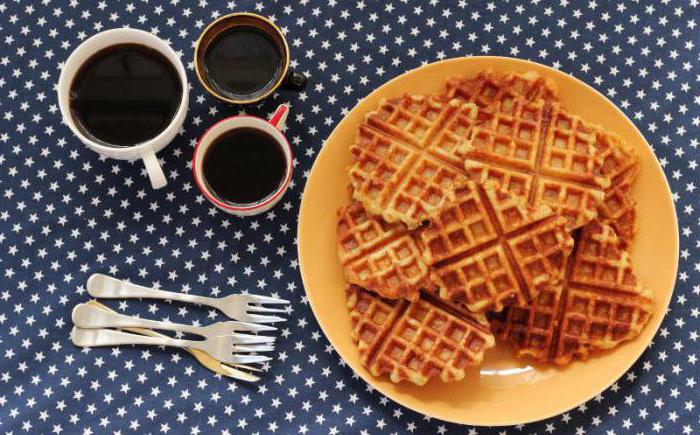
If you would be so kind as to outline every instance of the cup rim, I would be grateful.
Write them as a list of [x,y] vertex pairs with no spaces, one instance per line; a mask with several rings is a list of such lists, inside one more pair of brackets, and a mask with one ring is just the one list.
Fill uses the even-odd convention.
[[[250,212],[264,207],[279,199],[287,190],[292,178],[294,156],[288,140],[284,134],[280,131],[266,119],[253,115],[243,114],[228,117],[218,121],[209,127],[202,135],[198,141],[194,151],[191,163],[194,179],[199,189],[206,198],[216,206],[226,210],[237,212]],[[214,128],[223,123],[242,118],[248,118],[265,123],[277,131],[282,140],[277,142],[284,145],[289,157],[287,161],[287,169],[285,179],[273,193],[262,201],[246,205],[233,205],[217,199],[205,184],[203,178],[199,174],[197,168],[197,162],[199,159],[200,149],[203,143]],[[240,127],[224,130],[221,134],[235,129]]]
[[[194,69],[198,80],[209,94],[222,101],[232,104],[254,104],[270,96],[283,82],[289,70],[290,60],[290,52],[288,43],[286,37],[280,28],[273,21],[266,17],[261,15],[249,12],[235,12],[217,18],[204,28],[196,42],[194,50]],[[272,87],[265,93],[253,99],[245,100],[238,100],[230,98],[219,93],[210,87],[204,78],[204,75],[197,60],[199,56],[199,52],[201,48],[201,43],[204,37],[215,25],[226,20],[234,19],[242,16],[246,16],[261,20],[272,27],[280,36],[283,44],[285,57],[284,68],[278,79]]]
[[[171,134],[173,129],[180,129],[188,108],[189,84],[186,71],[181,59],[171,46],[163,39],[147,31],[141,29],[128,27],[119,27],[98,32],[86,39],[78,45],[64,61],[57,87],[59,109],[66,124],[77,137],[85,144],[96,151],[114,156],[119,154],[126,155],[149,148],[158,149],[170,142],[169,140],[163,145],[162,141]],[[75,57],[81,49],[85,50],[86,44],[97,38],[103,38],[107,35],[119,33],[137,35],[149,39],[157,44],[162,46],[158,47],[148,46],[164,55],[177,71],[182,85],[182,93],[177,110],[167,126],[157,135],[145,141],[129,146],[109,146],[94,140],[80,131],[72,118],[69,103],[63,100],[61,93],[64,88],[70,90],[75,73],[68,78],[65,66],[70,62],[74,62]],[[93,55],[102,49],[87,51],[86,60]],[[106,44],[104,48],[120,44],[120,42]],[[78,67],[77,71],[84,63],[83,61]],[[139,41],[134,41],[133,44],[139,44]]]

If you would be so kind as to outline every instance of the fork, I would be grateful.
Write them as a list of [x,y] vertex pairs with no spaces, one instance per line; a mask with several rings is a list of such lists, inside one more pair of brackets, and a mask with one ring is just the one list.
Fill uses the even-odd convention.
[[[261,378],[249,372],[260,372],[262,369],[253,365],[245,365],[239,364],[233,365],[224,363],[219,360],[212,357],[208,354],[198,349],[187,348],[186,350],[203,366],[217,374],[239,380],[250,382],[257,382]],[[149,336],[162,337],[165,335],[150,329],[136,328],[124,328],[123,330],[131,333]],[[97,301],[95,298],[85,303],[88,305],[107,312],[114,312],[113,310]]]
[[273,350],[273,346],[251,346],[239,345],[241,339],[231,336],[219,336],[200,341],[176,339],[168,337],[153,337],[133,334],[116,330],[100,328],[89,329],[85,328],[73,327],[71,334],[71,340],[76,346],[85,347],[94,347],[128,345],[150,345],[198,349],[225,363],[232,364],[245,364],[262,363],[272,358],[261,355],[240,355],[235,352],[256,352]]
[[95,298],[136,298],[161,299],[206,305],[217,309],[232,319],[244,322],[255,323],[271,323],[284,321],[284,318],[275,315],[259,314],[255,313],[284,313],[284,309],[264,307],[256,304],[289,304],[287,300],[267,296],[243,294],[239,294],[218,298],[159,290],[137,285],[102,274],[97,273],[90,276],[86,285],[88,293]]
[[275,337],[235,333],[239,331],[259,332],[277,329],[269,326],[233,321],[219,322],[204,326],[197,326],[144,319],[106,311],[87,304],[77,304],[73,310],[72,319],[74,325],[81,328],[146,328],[195,334],[206,338],[210,338],[223,335],[231,335],[238,338],[246,344],[274,344]]

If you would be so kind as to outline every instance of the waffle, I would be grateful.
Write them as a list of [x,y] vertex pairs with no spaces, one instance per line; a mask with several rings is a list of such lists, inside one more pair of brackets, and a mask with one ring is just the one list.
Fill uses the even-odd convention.
[[617,180],[630,170],[638,165],[638,157],[635,151],[618,135],[611,133],[604,134],[600,131],[597,131],[598,135],[594,144],[596,148],[600,153],[602,163],[600,167],[600,172],[612,180]]
[[428,268],[417,245],[404,224],[388,224],[379,217],[368,215],[360,203],[355,201],[338,211],[337,238],[338,253],[346,278],[349,282],[374,291],[385,297],[416,299],[420,289],[429,287]]
[[456,189],[453,201],[431,216],[431,223],[420,235],[424,256],[430,268],[431,280],[438,286],[441,298],[465,304],[471,311],[480,312],[488,309],[499,311],[509,302],[524,304],[536,295],[541,287],[562,278],[566,262],[573,245],[573,241],[566,229],[566,220],[556,215],[546,206],[529,208],[521,197],[497,188],[495,183],[487,182],[483,185],[468,181]]
[[567,228],[571,230],[580,227],[597,216],[597,207],[603,201],[606,189],[610,184],[609,176],[601,172],[602,154],[596,142],[610,135],[600,127],[588,123],[580,117],[567,111],[559,103],[540,99],[531,102],[519,97],[495,104],[491,120],[472,129],[471,138],[459,153],[466,156],[465,168],[473,178],[495,180],[507,189],[526,198],[529,205],[536,206],[543,204],[549,205],[555,212],[567,218]]
[[500,103],[517,98],[522,98],[528,101],[534,101],[539,99],[548,100],[556,100],[558,91],[555,84],[549,79],[541,77],[538,73],[531,71],[520,73],[509,72],[497,73],[488,68],[472,78],[448,78],[444,97],[448,99],[455,99],[473,103],[480,109],[490,110],[496,103]]
[[382,100],[378,109],[367,114],[365,122],[360,126],[357,139],[350,148],[353,159],[349,172],[354,198],[362,203],[369,213],[382,216],[388,223],[403,222],[410,228],[414,228],[427,219],[430,212],[440,207],[458,179],[465,177],[463,162],[464,158],[455,154],[462,144],[475,122],[476,109],[474,105],[453,100],[447,101],[437,96],[427,97],[408,95],[397,99]]
[[494,346],[495,340],[489,329],[485,317],[435,299],[425,294],[415,301],[383,299],[374,293],[350,284],[346,292],[352,327],[351,337],[357,344],[362,364],[374,377],[387,373],[393,382],[408,381],[421,386],[432,378],[439,378],[445,382],[464,379],[467,367],[480,364],[485,350]]
[[639,170],[639,166],[637,165],[631,167],[623,173],[619,177],[606,192],[605,198],[598,208],[599,216],[602,222],[612,227],[619,238],[625,244],[629,244],[633,238],[636,232],[636,202],[631,195],[631,188],[635,177]]
[[634,150],[619,137],[615,135],[608,135],[597,140],[596,144],[602,155],[601,173],[611,179],[611,186],[606,190],[604,199],[598,207],[598,213],[603,223],[610,225],[621,240],[627,244],[632,240],[636,231],[636,219],[635,202],[631,196],[631,186],[639,170],[638,158]]
[[553,362],[560,365],[568,364],[573,358],[586,359],[592,351],[613,348],[623,341],[631,339],[639,334],[653,312],[652,292],[641,285],[633,271],[628,253],[622,248],[623,244],[611,227],[594,220],[583,229],[567,268],[566,278],[561,286],[549,285],[526,307],[510,307],[500,313],[494,314],[491,323],[497,338],[512,342],[519,357],[527,356],[542,362]]

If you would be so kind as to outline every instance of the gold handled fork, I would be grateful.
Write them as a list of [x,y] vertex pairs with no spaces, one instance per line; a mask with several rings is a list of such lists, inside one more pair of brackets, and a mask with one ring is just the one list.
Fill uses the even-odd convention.
[[[212,357],[208,354],[200,350],[187,348],[185,350],[191,354],[198,362],[208,369],[220,375],[249,382],[255,382],[259,380],[259,377],[243,370],[260,372],[262,369],[246,365],[232,365],[226,364]],[[166,337],[164,335],[149,329],[137,328],[123,328],[127,331],[138,334],[155,337]],[[115,311],[95,300],[92,300],[86,303],[107,312],[115,312]]]

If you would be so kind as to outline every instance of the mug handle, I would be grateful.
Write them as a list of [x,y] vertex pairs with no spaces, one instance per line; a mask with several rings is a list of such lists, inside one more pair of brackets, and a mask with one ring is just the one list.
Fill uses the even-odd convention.
[[304,75],[290,68],[281,86],[285,89],[296,91],[300,91],[304,89],[308,82],[308,78]]
[[277,108],[273,114],[269,119],[268,122],[273,126],[279,130],[282,131],[284,128],[288,114],[290,109],[287,104],[280,104]]
[[167,185],[167,180],[154,151],[152,148],[148,148],[142,158],[151,183],[153,189],[159,189]]

